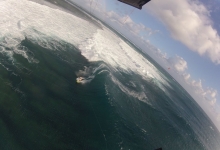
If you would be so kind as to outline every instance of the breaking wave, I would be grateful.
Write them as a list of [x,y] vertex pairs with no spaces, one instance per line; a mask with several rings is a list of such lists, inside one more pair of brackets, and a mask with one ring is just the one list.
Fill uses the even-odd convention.
[[[25,0],[18,1],[14,0],[8,0],[6,1],[2,1],[0,7],[0,13],[4,21],[1,22],[0,29],[5,29],[0,31],[0,34],[5,38],[1,40],[1,53],[5,54],[9,59],[13,60],[13,55],[18,54],[24,57],[31,63],[38,63],[38,60],[34,58],[34,54],[30,52],[27,48],[20,46],[19,43],[26,38],[43,47],[52,50],[64,50],[58,41],[59,39],[78,47],[82,54],[84,56],[90,61],[102,61],[111,66],[116,71],[120,71],[129,73],[134,72],[142,76],[143,79],[148,80],[153,79],[160,82],[154,82],[160,85],[161,89],[165,89],[164,85],[169,87],[169,84],[157,68],[125,41],[123,40],[116,34],[101,24],[102,30],[92,23],[81,18],[56,9],[52,9],[46,6],[40,5],[36,3]],[[4,50],[6,46],[11,50]],[[138,94],[143,95],[141,99],[143,99],[144,95],[140,93]],[[26,11],[22,11],[24,7]],[[123,87],[122,91],[126,91]]]
[[[101,131],[101,138],[96,141],[102,140],[102,144],[107,148],[107,140],[117,141],[118,146],[129,149],[131,147],[138,148],[138,144],[133,146],[130,141],[134,139],[142,144],[141,148],[146,147],[146,143],[150,143],[150,148],[154,145],[164,143],[164,140],[157,140],[164,138],[170,146],[177,135],[180,140],[187,141],[181,128],[185,131],[194,133],[186,136],[190,139],[193,138],[198,147],[203,147],[196,136],[194,132],[188,122],[183,119],[181,113],[194,110],[187,103],[183,103],[182,107],[178,106],[185,99],[178,95],[169,81],[169,80],[158,68],[127,41],[99,22],[98,26],[82,16],[75,16],[58,9],[54,9],[26,0],[6,0],[0,2],[0,46],[0,62],[2,74],[0,76],[1,81],[11,88],[14,92],[19,94],[22,98],[26,97],[26,93],[20,89],[23,89],[30,92],[30,102],[24,106],[31,106],[38,120],[43,120],[52,124],[56,122],[61,129],[65,126],[61,123],[57,123],[57,118],[61,118],[67,122],[68,130],[63,131],[73,134],[77,131],[72,128],[78,120],[93,114],[96,121],[90,119],[81,121],[87,125],[88,122],[95,126],[93,129],[98,129],[92,122],[97,122],[98,126]],[[110,119],[115,120],[110,123],[115,127],[112,132],[115,136],[106,136],[109,131],[103,130],[102,124],[106,125],[106,130]],[[52,114],[53,121],[42,118],[43,115],[36,114],[37,111],[47,112],[48,117]],[[49,107],[50,113],[44,106],[50,102],[60,111],[53,115],[54,109]],[[74,84],[77,77],[83,77],[85,86],[78,86],[78,84]],[[112,111],[106,103],[102,101],[103,99],[109,102],[115,111]],[[159,137],[160,133],[167,135],[173,133],[171,137]],[[61,112],[69,113],[69,118],[59,113]],[[72,110],[78,110],[77,114],[73,117]],[[102,115],[110,118],[105,123]],[[33,98],[38,105],[31,105]],[[111,113],[107,114],[102,108],[106,108]],[[87,110],[82,104],[88,103]],[[22,76],[30,82],[24,82]],[[76,118],[76,122],[67,119]],[[60,108],[60,103],[67,109]],[[164,126],[155,123],[162,122]],[[57,134],[64,135],[54,131],[53,134]],[[91,95],[94,101],[89,100]],[[10,77],[11,81],[6,80]],[[91,108],[88,114],[88,108]],[[76,135],[77,138],[82,135]],[[93,109],[97,106],[97,110]]]

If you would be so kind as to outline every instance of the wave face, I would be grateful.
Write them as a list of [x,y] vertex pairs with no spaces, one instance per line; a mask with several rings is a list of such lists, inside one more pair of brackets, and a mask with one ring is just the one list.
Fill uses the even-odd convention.
[[[217,150],[220,146],[220,138],[217,130],[210,120],[182,87],[171,78],[164,70],[159,67],[147,56],[142,54],[125,39],[102,24],[73,6],[77,15],[71,14],[26,0],[5,0],[0,2],[0,121],[0,149],[4,150],[13,149],[31,149],[35,150],[46,149],[89,149],[110,149],[114,150],[121,149],[153,149],[161,147],[171,150],[182,149],[200,150],[204,149]],[[83,83],[76,83],[76,77],[85,77]]]

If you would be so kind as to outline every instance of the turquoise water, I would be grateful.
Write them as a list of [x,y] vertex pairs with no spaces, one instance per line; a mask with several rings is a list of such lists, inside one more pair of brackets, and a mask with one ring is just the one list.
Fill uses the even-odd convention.
[[[213,140],[213,143],[206,142],[206,138],[212,140],[220,137],[218,134],[209,128],[212,124],[193,100],[188,98],[188,94],[174,81],[169,81],[173,88],[167,87],[166,91],[170,93],[170,98],[158,87],[154,85],[156,81],[152,80],[146,81],[142,79],[140,75],[134,73],[130,74],[123,72],[112,72],[112,69],[103,62],[88,62],[73,45],[60,41],[60,46],[66,50],[54,51],[48,50],[26,39],[21,42],[20,46],[28,49],[30,55],[37,59],[39,63],[30,63],[24,58],[19,55],[14,54],[14,62],[1,54],[0,97],[1,97],[0,114],[1,120],[0,127],[1,149],[122,149],[151,149],[162,147],[166,149],[217,149]],[[120,89],[111,79],[112,74],[127,88],[137,92],[144,86],[150,103],[145,103],[129,95]],[[85,84],[77,84],[75,81],[80,70],[84,70],[86,75],[92,77],[91,81]],[[132,80],[135,84],[128,84]]]
[[[142,150],[152,150],[161,147],[165,150],[174,150],[178,149],[185,150],[218,150],[220,146],[219,142],[220,138],[219,133],[210,120],[196,103],[180,85],[150,58],[146,55],[140,58],[150,61],[151,67],[166,81],[162,82],[160,78],[144,78],[142,74],[131,69],[127,70],[115,65],[109,64],[107,60],[91,61],[83,55],[79,46],[67,42],[58,37],[43,36],[40,42],[28,35],[21,42],[17,39],[5,36],[1,36],[0,46],[0,150],[35,150],[52,149],[95,150],[100,149],[117,150],[121,149]],[[76,84],[76,77],[82,76],[87,80],[82,84]],[[20,42],[14,47],[10,46],[12,40]],[[125,58],[121,56],[121,63]],[[138,69],[140,64],[135,64]],[[138,51],[137,48],[132,51]],[[43,35],[44,33],[36,32]],[[110,47],[113,45],[106,45]]]

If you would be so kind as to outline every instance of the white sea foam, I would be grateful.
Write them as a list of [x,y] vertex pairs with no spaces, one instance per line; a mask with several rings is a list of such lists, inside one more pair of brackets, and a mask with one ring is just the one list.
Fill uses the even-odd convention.
[[103,30],[99,30],[90,38],[83,42],[79,45],[79,48],[84,56],[91,61],[103,61],[110,65],[117,70],[121,70],[130,73],[128,72],[133,72],[137,74],[142,75],[143,79],[154,79],[154,78],[160,81],[160,83],[157,83],[161,89],[165,91],[165,87],[163,87],[163,84],[169,86],[169,85],[155,66],[146,59],[139,53],[136,51],[119,37],[107,28],[103,27]]
[[[77,45],[83,41],[91,35],[96,31],[96,27],[91,23],[75,16],[62,11],[57,9],[53,9],[49,7],[25,0],[6,0],[4,1],[0,1],[0,44],[5,47],[10,48],[10,51],[4,51],[5,54],[9,55],[12,60],[14,52],[21,55],[30,61],[29,56],[27,55],[25,50],[17,50],[16,48],[20,43],[23,40],[27,37],[38,44],[46,48],[56,48],[57,43],[51,41],[50,37],[54,38],[58,38],[67,42]],[[36,60],[32,61],[36,63]]]
[[[59,50],[59,42],[55,41],[62,40],[78,47],[86,58],[90,61],[103,61],[114,68],[116,71],[133,72],[142,76],[144,80],[153,79],[158,79],[161,89],[165,89],[163,85],[169,85],[155,66],[146,59],[139,53],[134,50],[129,44],[125,42],[116,34],[107,28],[103,26],[103,29],[98,29],[98,27],[87,21],[58,9],[55,9],[26,0],[6,0],[4,1],[0,1],[0,41],[3,46],[11,48],[13,50],[0,50],[0,52],[6,53],[12,60],[14,53],[22,55],[25,58],[30,62],[37,62],[33,55],[28,55],[28,51],[24,49],[18,49],[18,46],[22,40],[26,37],[32,41],[35,42],[43,47],[55,50]],[[123,91],[128,92],[124,88],[120,86]]]
[[125,93],[127,93],[125,94],[134,98],[136,98],[141,101],[144,101],[142,102],[149,104],[147,105],[151,105],[151,104],[145,93],[143,87],[142,90],[138,91],[139,92],[130,89],[123,85],[118,79],[113,76],[111,76],[112,81]]
[[75,73],[77,77],[82,77],[85,79],[80,83],[84,83],[83,84],[91,82],[95,77],[97,75],[101,74],[105,72],[107,72],[109,71],[105,69],[105,65],[103,64],[99,65],[100,66],[93,68],[94,67],[90,67],[84,66],[84,69],[82,70],[80,70],[76,72]]

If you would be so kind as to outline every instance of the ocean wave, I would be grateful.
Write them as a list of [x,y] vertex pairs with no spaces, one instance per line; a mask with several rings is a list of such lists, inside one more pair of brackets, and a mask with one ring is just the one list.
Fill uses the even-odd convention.
[[2,18],[0,21],[0,46],[13,50],[15,49],[15,51],[5,51],[5,49],[1,50],[2,53],[6,53],[12,60],[14,52],[21,55],[25,58],[30,62],[38,62],[34,59],[28,57],[26,49],[16,49],[19,44],[26,38],[39,45],[45,48],[52,50],[60,50],[59,42],[56,42],[60,39],[69,43],[76,45],[83,41],[95,32],[97,27],[91,23],[80,18],[65,12],[57,9],[53,9],[47,6],[42,5],[26,0],[19,0],[21,1],[13,0],[6,0],[0,2],[0,17]]
[[[78,138],[81,133],[70,132],[69,128],[74,128],[72,131],[76,131],[74,126],[79,120],[79,127],[84,123],[87,128],[91,118],[84,119],[93,113],[101,129],[101,125],[108,124],[109,120],[104,120],[110,115],[114,114],[112,118],[118,118],[115,128],[122,135],[121,140],[124,144],[129,149],[130,138],[137,137],[137,141],[142,140],[144,148],[146,143],[157,142],[167,144],[163,134],[175,136],[173,139],[169,139],[169,144],[176,139],[176,133],[185,135],[184,127],[189,128],[194,128],[199,127],[198,122],[201,126],[205,124],[192,117],[193,112],[189,112],[187,104],[179,108],[180,101],[185,101],[184,97],[182,99],[169,91],[168,87],[172,88],[168,80],[153,63],[140,53],[125,40],[115,33],[106,27],[99,28],[92,23],[79,17],[72,15],[57,9],[54,9],[25,0],[6,0],[0,2],[0,45],[0,56],[8,59],[0,59],[1,70],[7,70],[0,75],[0,79],[18,95],[25,97],[27,91],[31,92],[30,98],[33,103],[27,104],[37,108],[42,111],[38,121],[43,118],[45,122],[49,119],[55,119],[49,122],[53,125],[64,128],[66,135],[62,132],[60,137],[66,136],[70,133]],[[85,77],[84,86],[80,86],[74,84],[77,77]],[[108,100],[114,110],[110,111],[109,105],[103,105]],[[21,60],[28,60],[24,64],[17,62],[17,58]],[[182,138],[178,138],[176,143],[183,143]],[[25,44],[30,44],[34,50],[28,48]],[[11,78],[10,82],[4,82],[6,78]],[[78,53],[75,53],[73,46],[77,48]],[[103,129],[102,134],[105,138],[104,132],[109,132]],[[98,129],[93,120],[94,129]],[[184,121],[187,117],[193,120]],[[64,121],[75,118],[75,121]],[[160,125],[161,121],[168,126]],[[73,117],[75,109],[78,113]],[[138,136],[138,129],[142,133]],[[21,91],[20,84],[25,92]],[[60,124],[59,118],[64,122]],[[110,139],[107,135],[105,141]],[[89,97],[94,95],[94,100]],[[91,106],[93,111],[88,111]],[[67,111],[71,112],[67,117]],[[182,113],[188,116],[178,115]],[[194,119],[198,123],[192,123]],[[157,139],[152,137],[161,136]],[[172,104],[172,100],[177,102]],[[87,101],[89,105],[85,107]],[[137,128],[133,128],[136,123]],[[172,127],[176,127],[175,132]],[[33,53],[39,50],[39,53]],[[152,139],[152,141],[146,140],[147,139]],[[123,144],[119,144],[121,148]],[[100,120],[104,122],[99,123]],[[133,145],[131,147],[138,147]]]
[[[53,9],[49,7],[25,0],[18,1],[14,0],[8,0],[0,2],[0,13],[3,20],[0,24],[0,29],[5,29],[0,31],[1,36],[7,37],[3,46],[6,47],[15,47],[15,51],[4,51],[12,60],[14,53],[21,55],[30,62],[37,63],[38,61],[32,55],[28,55],[29,51],[24,48],[18,46],[20,42],[26,38],[43,47],[52,50],[62,50],[62,46],[60,46],[60,40],[70,43],[77,47],[81,50],[82,55],[86,57],[90,61],[102,61],[113,67],[115,71],[123,71],[127,73],[134,72],[141,75],[143,79],[147,80],[150,78],[154,78],[160,82],[162,89],[165,89],[163,85],[169,86],[169,84],[161,75],[161,74],[157,68],[143,56],[116,34],[102,24],[102,29],[100,29],[95,25],[88,21],[57,9]],[[11,36],[13,38],[7,38]]]
[[97,63],[96,66],[84,66],[84,69],[76,71],[75,73],[77,77],[82,77],[83,79],[84,80],[80,83],[87,84],[85,83],[90,83],[96,76],[104,73],[108,73],[109,71],[107,67],[104,63]]
[[141,75],[141,77],[145,80],[153,80],[156,86],[160,87],[165,93],[166,91],[166,86],[172,87],[170,85],[159,70],[150,62],[143,56],[119,37],[114,33],[108,29],[104,27],[103,28],[102,30],[98,30],[91,38],[89,38],[83,42],[79,45],[79,49],[81,50],[83,56],[84,56],[90,61],[102,61],[109,65],[113,68],[114,72],[124,72],[128,74],[132,74],[133,73]]
[[147,105],[152,105],[148,98],[143,89],[138,91],[137,91],[130,89],[127,87],[116,78],[113,76],[111,76],[111,79],[115,85],[117,85],[121,90],[123,92],[128,96],[130,96],[144,102],[145,103],[149,104]]

